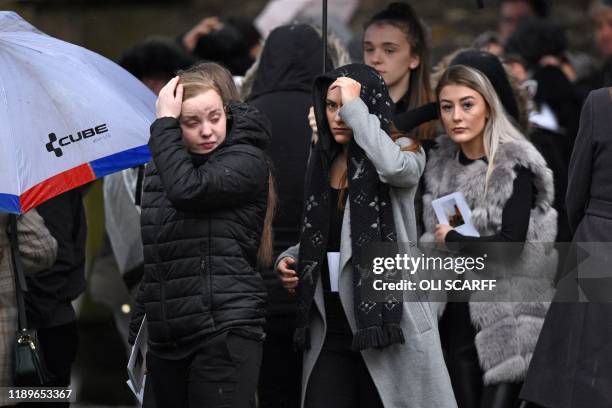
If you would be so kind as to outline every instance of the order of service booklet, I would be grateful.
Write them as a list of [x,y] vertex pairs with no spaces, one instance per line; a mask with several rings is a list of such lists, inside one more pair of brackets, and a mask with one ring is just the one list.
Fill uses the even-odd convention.
[[142,405],[146,378],[146,363],[147,341],[148,337],[147,333],[146,314],[143,319],[130,354],[127,367],[128,377],[127,384],[138,400]]
[[447,224],[463,235],[468,236],[479,237],[480,235],[471,222],[471,210],[466,201],[462,192],[454,192],[454,193],[444,196],[432,201],[432,205],[439,224]]

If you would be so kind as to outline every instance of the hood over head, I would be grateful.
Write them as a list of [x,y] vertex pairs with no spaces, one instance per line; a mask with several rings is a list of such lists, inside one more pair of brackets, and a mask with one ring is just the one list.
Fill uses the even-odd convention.
[[383,130],[389,134],[391,133],[392,118],[395,111],[395,105],[390,97],[385,83],[382,77],[375,69],[363,64],[349,64],[319,76],[315,79],[313,87],[313,103],[319,135],[319,148],[323,150],[329,159],[333,158],[339,149],[339,146],[332,137],[326,115],[326,106],[325,102],[328,88],[337,78],[344,77],[352,78],[361,84],[361,98],[368,108],[369,113],[376,115],[379,119]]
[[476,69],[484,74],[490,81],[507,113],[513,118],[516,123],[520,123],[518,104],[506,72],[498,57],[488,52],[476,50],[467,50],[455,56],[449,66],[462,65]]
[[312,26],[305,24],[292,24],[278,27],[272,31],[266,40],[260,59],[250,98],[251,99],[267,93],[278,91],[298,91],[311,92],[313,79],[319,74],[333,67],[331,60],[327,58],[325,70],[323,68],[323,42],[320,35]]

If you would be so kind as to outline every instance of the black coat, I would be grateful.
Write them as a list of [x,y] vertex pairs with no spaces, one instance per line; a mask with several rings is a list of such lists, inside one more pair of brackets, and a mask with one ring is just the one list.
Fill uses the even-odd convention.
[[76,319],[71,303],[86,289],[85,274],[85,248],[87,233],[87,225],[83,201],[83,188],[78,188],[66,192],[45,202],[37,207],[38,212],[44,220],[47,227],[52,236],[57,240],[58,248],[56,261],[52,267],[47,270],[26,277],[28,288],[25,298],[28,321],[34,327],[52,327],[65,324]]
[[593,90],[599,89],[599,88],[612,86],[612,60],[608,60],[602,67],[587,77],[577,82],[577,86],[579,95],[582,99],[586,99],[587,95]]
[[[530,131],[529,138],[544,157],[554,176],[555,199],[552,206],[558,211],[557,225],[558,230],[556,242],[571,242],[572,235],[569,229],[565,204],[565,197],[567,186],[567,177],[569,161],[576,136],[578,132],[579,116],[582,101],[575,85],[569,81],[565,75],[557,66],[545,66],[537,69],[533,75],[538,85],[534,101],[538,104],[546,104],[552,109],[561,129],[558,133],[535,126]],[[560,253],[560,260],[564,260],[564,254]]]
[[565,243],[570,242],[572,238],[567,217],[567,212],[565,204],[565,198],[567,187],[568,168],[572,147],[574,137],[569,138],[567,134],[553,132],[549,130],[535,126],[530,129],[529,138],[534,145],[545,159],[549,167],[553,171],[554,181],[554,187],[555,195],[553,205],[558,214],[557,219],[557,234],[556,241]]
[[[273,164],[278,201],[278,206],[273,226],[275,255],[298,242],[304,198],[304,181],[312,134],[308,121],[308,111],[312,103],[311,91],[314,78],[322,72],[322,37],[309,25],[300,24],[279,27],[272,32],[267,39],[259,62],[249,102],[265,113],[271,122],[272,140],[268,151]],[[277,329],[292,330],[295,323],[295,297],[289,295],[283,287],[276,271],[270,267],[261,271],[269,293],[268,317],[274,317],[268,321]],[[329,60],[327,68],[332,68]]]
[[147,165],[142,205],[141,220],[145,270],[137,300],[136,315],[131,324],[131,341],[138,329],[143,311],[147,314],[149,345],[161,357],[177,358],[207,336],[229,328],[252,328],[254,333],[263,331],[266,290],[256,267],[257,257],[266,211],[268,187],[268,165],[264,151],[269,139],[269,125],[267,120],[256,108],[243,104],[229,104],[231,121],[225,141],[215,151],[205,155],[190,155],[182,142],[179,122],[173,118],[160,118],[152,124],[149,145],[154,160]]
[[[558,302],[552,304],[548,313],[535,350],[521,396],[525,399],[546,407],[563,408],[603,408],[612,406],[612,303],[566,303]],[[601,89],[590,93],[583,109],[580,124],[580,129],[571,158],[566,203],[570,228],[574,234],[574,244],[594,242],[612,243],[612,122],[612,92],[608,89]],[[580,259],[570,257],[568,273],[558,284],[556,300],[569,300],[576,291],[576,278],[575,267]],[[597,286],[603,286],[609,300],[611,296],[609,281],[610,262],[604,260],[610,253],[609,249],[602,253],[589,254],[602,262],[601,267],[609,275],[595,282]]]

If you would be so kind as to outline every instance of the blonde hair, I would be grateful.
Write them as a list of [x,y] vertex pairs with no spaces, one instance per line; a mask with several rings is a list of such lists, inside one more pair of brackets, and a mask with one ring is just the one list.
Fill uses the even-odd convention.
[[487,192],[490,176],[495,166],[495,157],[499,147],[501,144],[527,140],[523,134],[514,126],[511,120],[507,117],[500,100],[496,92],[488,78],[481,71],[462,65],[456,65],[448,68],[442,75],[436,89],[436,95],[439,102],[439,96],[443,88],[448,85],[460,85],[465,86],[479,93],[484,99],[488,109],[489,117],[486,122],[483,137],[483,141],[485,153],[488,160],[488,166],[485,181],[485,196]]
[[[225,108],[230,101],[240,101],[240,97],[231,74],[227,69],[216,63],[205,62],[196,65],[184,71],[179,71],[179,83],[184,86],[183,101],[196,96],[209,90],[213,90],[219,94]],[[257,253],[258,263],[263,266],[271,266],[273,258],[273,231],[272,226],[277,204],[277,197],[272,169],[270,162],[268,161],[269,168],[268,179],[268,189],[266,213],[262,233],[260,245]]]
[[209,90],[214,90],[219,94],[225,107],[229,101],[240,101],[240,97],[230,72],[222,66],[216,63],[205,62],[197,64],[186,70],[178,72],[179,78],[179,83],[183,85],[183,101],[189,99]]
[[[518,110],[518,118],[516,118],[519,130],[527,134],[531,127],[529,120],[529,95],[527,91],[521,84],[507,64],[502,59],[500,61],[508,79],[513,94],[516,99]],[[435,89],[439,83],[442,76],[448,68],[453,60],[460,54],[467,51],[474,50],[476,48],[460,48],[441,58],[438,63],[432,68],[431,79],[432,89]]]

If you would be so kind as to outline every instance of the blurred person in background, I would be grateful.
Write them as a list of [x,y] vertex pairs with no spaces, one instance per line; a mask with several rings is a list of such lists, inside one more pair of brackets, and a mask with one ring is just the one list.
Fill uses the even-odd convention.
[[603,61],[601,67],[594,73],[578,83],[580,94],[584,100],[590,91],[603,87],[612,86],[612,0],[596,0],[591,3],[589,11],[593,24],[594,35],[596,44]]
[[[407,3],[395,2],[376,14],[365,24],[363,40],[363,60],[365,64],[374,68],[384,79],[389,91],[390,97],[396,105],[396,115],[427,104],[433,101],[430,81],[430,55],[426,28],[412,7]],[[413,133],[420,141],[425,141],[434,137],[434,123],[426,123],[416,129]]]
[[[271,32],[265,41],[261,54],[245,78],[242,90],[249,91],[246,100],[265,114],[271,121],[272,139],[268,151],[274,168],[278,200],[278,207],[273,226],[274,234],[274,256],[298,242],[304,192],[304,177],[311,144],[311,129],[308,122],[308,110],[312,103],[311,91],[314,77],[334,67],[329,52],[326,67],[322,66],[323,43],[320,31],[307,24],[279,26]],[[294,350],[292,343],[296,316],[296,300],[283,287],[277,273],[271,268],[262,268],[261,272],[268,291],[268,299],[263,356],[258,394],[260,405],[267,408],[297,408],[299,404],[301,373],[301,353]],[[330,41],[329,47],[337,43]]]
[[[394,2],[370,18],[364,27],[363,44],[363,62],[374,68],[383,78],[388,88],[390,97],[395,104],[394,124],[398,130],[406,132],[418,139],[426,154],[431,146],[435,131],[435,123],[431,120],[438,118],[431,90],[430,76],[431,62],[426,26],[408,3]],[[425,106],[429,107],[425,115],[426,119],[416,121],[425,123],[416,126],[412,124],[412,118],[407,116],[407,112]],[[422,186],[420,182],[415,195],[414,205],[417,217],[422,213],[421,206]],[[422,221],[417,218],[417,235],[422,233]]]
[[157,36],[150,37],[134,45],[125,51],[118,62],[121,66],[145,84],[154,93],[158,95],[160,90],[170,79],[174,77],[177,71],[188,68],[197,61],[195,57],[180,47],[170,38]]
[[504,50],[500,35],[494,31],[486,31],[478,36],[472,43],[472,48],[479,50],[488,52],[494,55],[499,56],[503,55]]
[[179,43],[188,51],[201,60],[219,63],[229,69],[233,76],[243,76],[255,59],[260,47],[261,36],[251,19],[243,17],[230,17],[225,19],[215,16],[204,18],[185,33],[179,36]]
[[528,17],[536,17],[544,19],[549,16],[549,9],[547,0],[500,0],[498,29],[501,40],[505,42],[513,33],[521,19]]
[[[47,370],[53,375],[53,381],[47,386],[56,387],[70,387],[72,365],[76,357],[78,345],[78,335],[77,316],[72,303],[86,289],[85,270],[85,255],[87,236],[87,221],[82,198],[89,186],[84,186],[63,193],[39,205],[37,210],[49,231],[58,244],[56,262],[49,268],[33,275],[26,276],[28,291],[25,295],[26,308],[28,323],[37,330]],[[69,402],[64,403],[53,403],[53,407],[69,407]],[[38,403],[24,403],[36,407],[43,406]]]
[[[13,370],[15,333],[18,328],[18,310],[15,286],[15,273],[11,250],[10,223],[9,214],[0,213],[0,387],[13,387]],[[31,274],[48,269],[55,263],[57,254],[57,242],[50,233],[42,218],[34,208],[17,217],[17,237],[19,244],[19,252],[24,274]],[[0,406],[14,406],[14,401],[10,401],[8,392],[3,392],[0,396]]]
[[527,18],[520,22],[517,28],[506,44],[506,52],[510,55],[517,55],[525,61],[527,74],[535,88],[532,110],[529,117],[532,129],[529,135],[532,141],[544,156],[555,175],[555,207],[559,212],[557,242],[571,242],[571,234],[567,220],[564,200],[567,183],[567,171],[570,157],[578,129],[581,101],[576,85],[571,82],[573,69],[565,57],[566,46],[565,31],[562,26],[551,21]]

